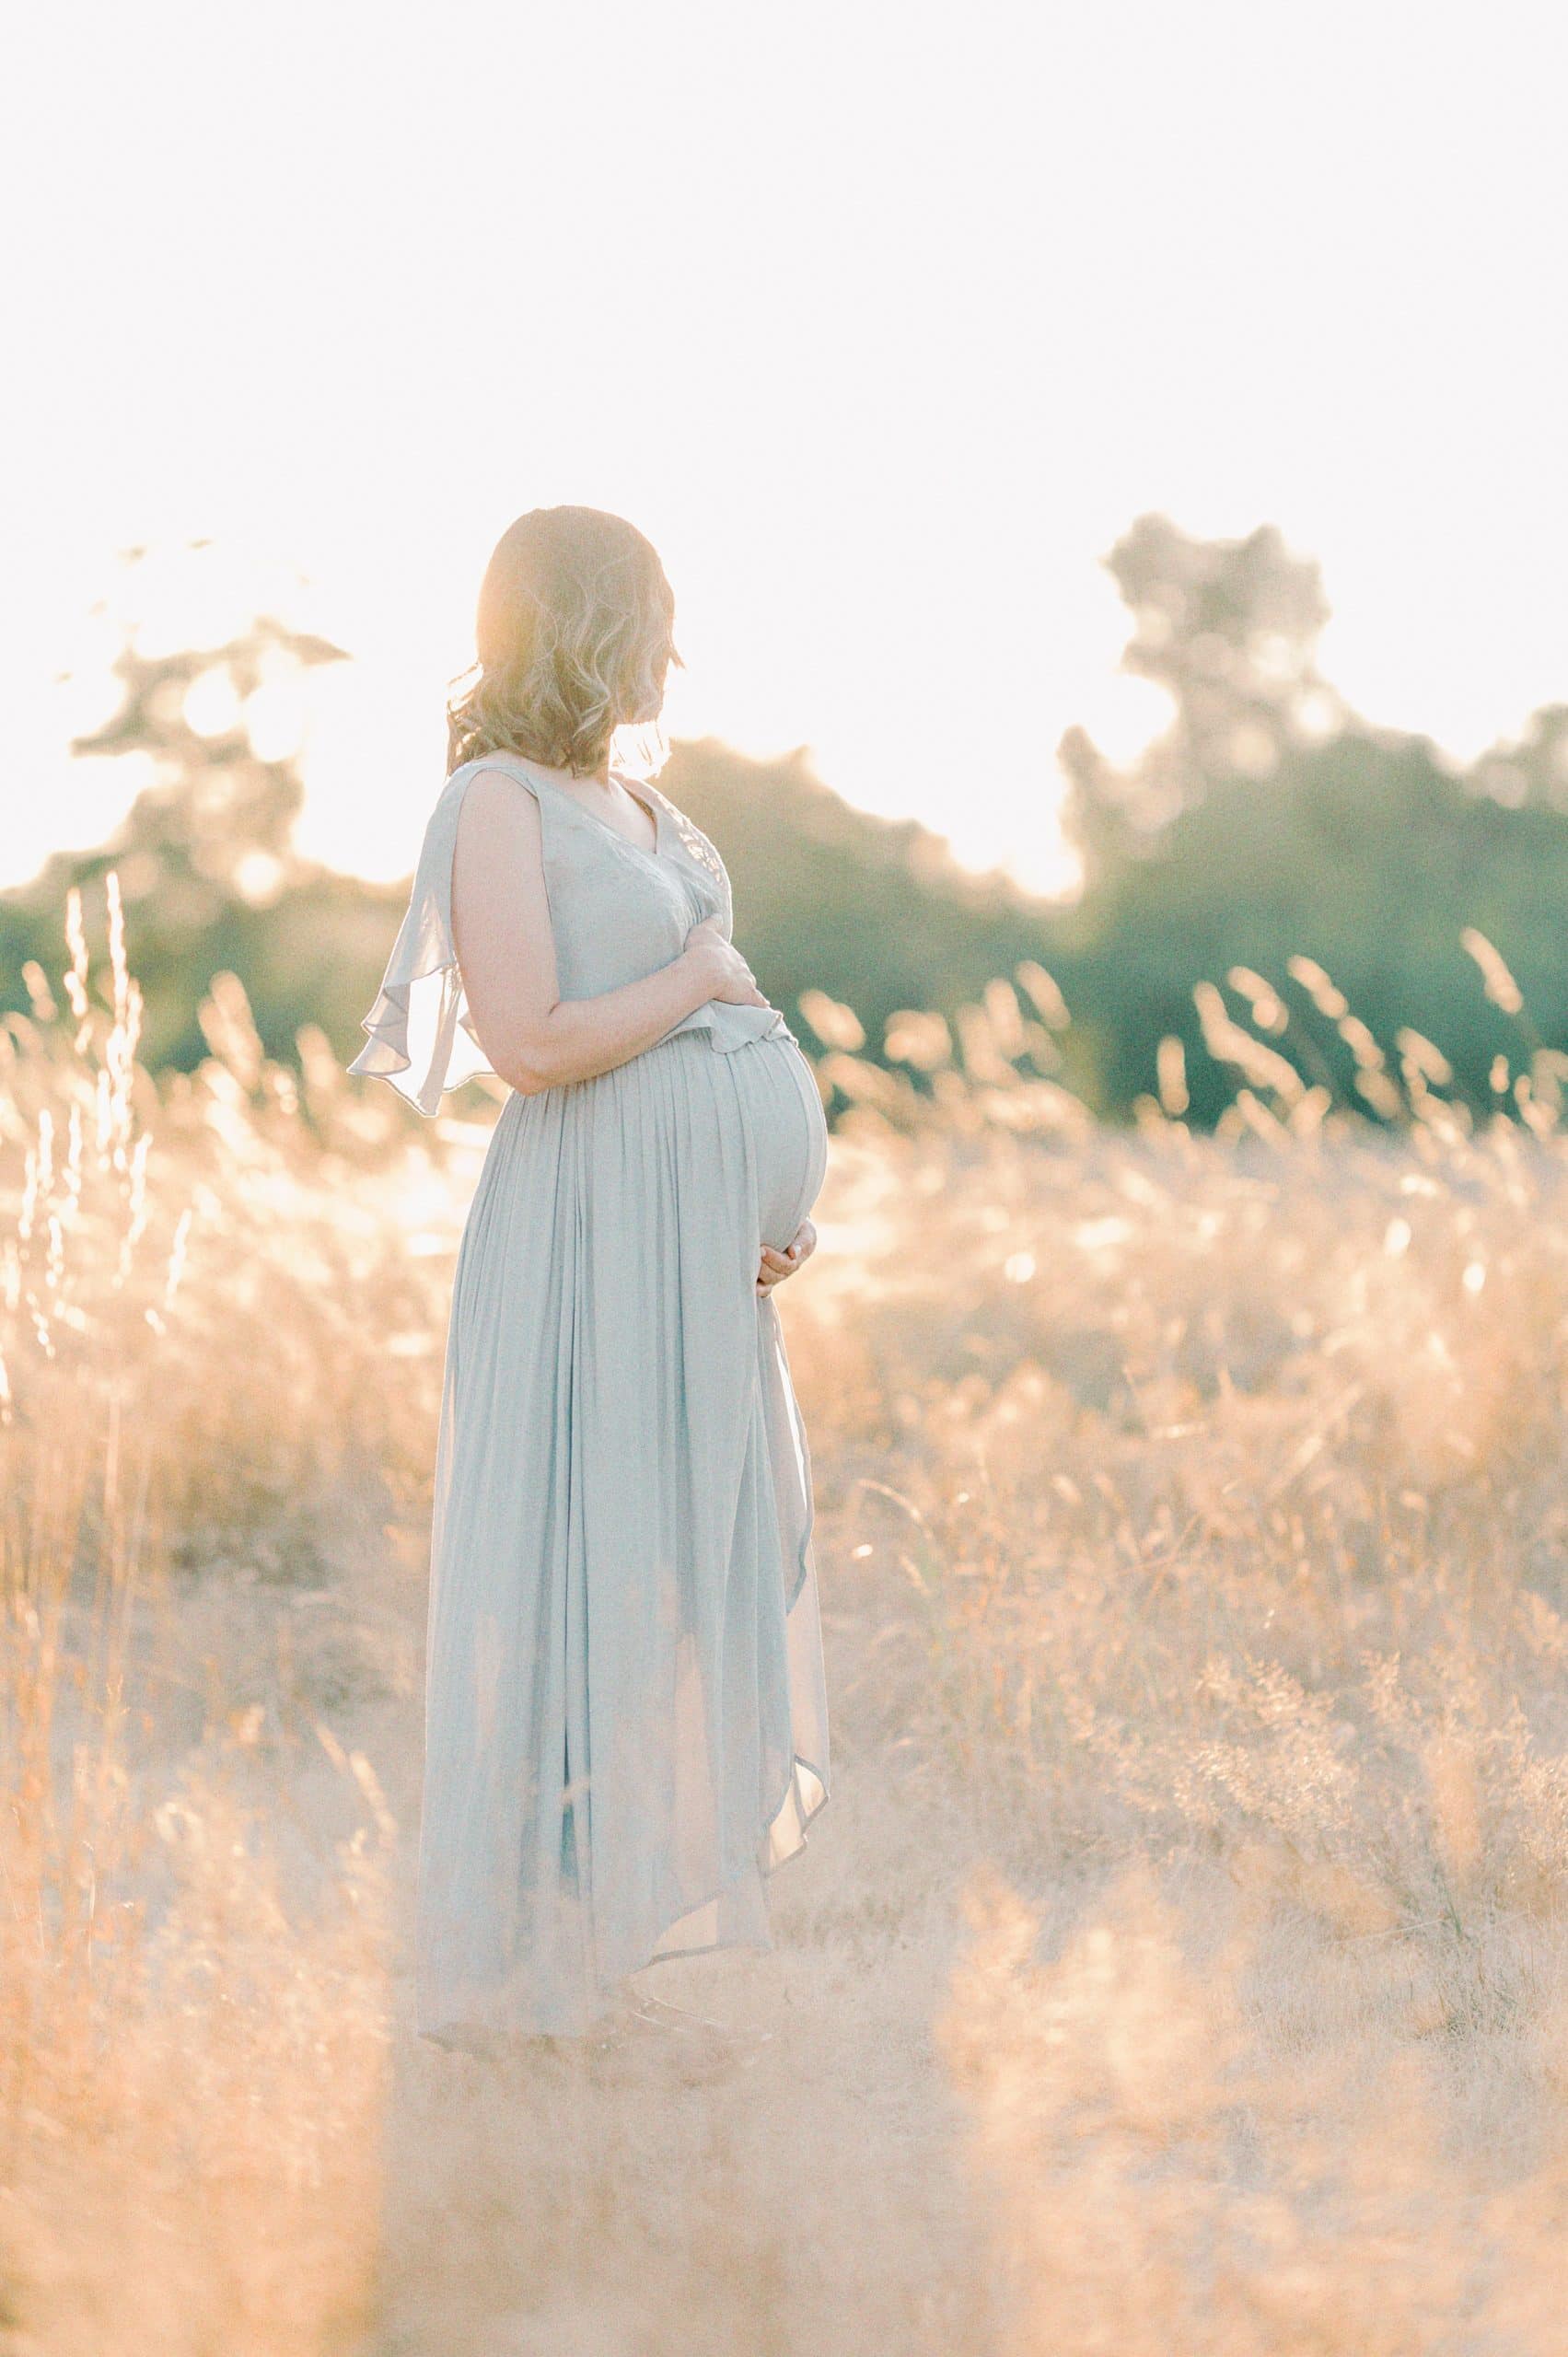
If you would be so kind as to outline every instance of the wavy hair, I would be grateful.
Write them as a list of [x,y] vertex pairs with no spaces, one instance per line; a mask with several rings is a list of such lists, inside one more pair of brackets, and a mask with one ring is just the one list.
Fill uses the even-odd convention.
[[508,528],[492,555],[481,586],[476,621],[476,663],[455,682],[448,702],[447,772],[490,751],[509,750],[583,776],[601,768],[617,728],[657,721],[669,663],[684,668],[673,642],[674,598],[652,543],[621,517],[587,506],[562,505],[528,511]]

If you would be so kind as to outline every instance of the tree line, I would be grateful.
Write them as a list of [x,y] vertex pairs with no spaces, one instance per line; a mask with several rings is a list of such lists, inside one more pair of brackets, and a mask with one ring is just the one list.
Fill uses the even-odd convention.
[[[1065,997],[1073,1023],[1059,1038],[1068,1082],[1103,1119],[1121,1120],[1157,1086],[1178,1039],[1191,1119],[1212,1121],[1236,1092],[1226,1026],[1256,1038],[1299,1074],[1378,1119],[1399,1118],[1376,1087],[1362,1035],[1390,1055],[1412,1036],[1428,1043],[1445,1090],[1481,1109],[1495,1099],[1499,1074],[1568,1047],[1568,978],[1560,916],[1568,880],[1568,702],[1543,705],[1518,737],[1462,768],[1423,736],[1381,727],[1350,709],[1317,668],[1317,642],[1329,612],[1317,566],[1292,554],[1268,525],[1237,540],[1198,540],[1152,514],[1139,518],[1106,559],[1130,616],[1124,668],[1156,684],[1169,703],[1169,724],[1135,762],[1119,769],[1076,727],[1057,749],[1067,783],[1065,822],[1084,865],[1082,894],[1063,905],[962,871],[926,829],[859,813],[816,776],[805,752],[759,763],[712,739],[678,743],[659,782],[719,845],[735,880],[738,938],[764,990],[803,1031],[800,995],[819,992],[854,1009],[877,1059],[896,1016],[913,1008],[954,1016],[1025,961],[1046,967]],[[239,975],[268,1053],[290,1061],[300,1025],[318,1024],[347,1061],[406,900],[406,886],[376,887],[303,860],[292,842],[304,790],[295,760],[260,760],[238,719],[229,734],[197,733],[185,713],[190,690],[216,669],[243,695],[281,660],[305,668],[346,659],[345,651],[265,615],[225,645],[148,656],[128,642],[116,659],[119,709],[75,751],[143,756],[153,778],[107,843],[52,856],[29,882],[0,896],[0,1005],[26,1008],[25,963],[60,970],[66,890],[75,884],[90,907],[109,866],[120,872],[129,959],[144,988],[145,1060],[188,1069],[207,1051],[195,1012],[215,971]],[[1481,944],[1517,987],[1490,988]]]

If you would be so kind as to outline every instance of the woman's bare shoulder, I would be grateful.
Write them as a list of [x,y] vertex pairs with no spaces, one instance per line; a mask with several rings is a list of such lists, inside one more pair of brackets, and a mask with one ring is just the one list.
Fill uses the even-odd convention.
[[464,809],[475,804],[498,810],[539,810],[542,798],[536,782],[525,772],[495,755],[478,755],[452,772],[447,781],[447,791],[460,790]]
[[[459,787],[460,801],[456,821],[459,839],[469,844],[501,853],[513,849],[537,853],[543,834],[540,800],[519,772],[480,757],[465,767],[468,772]],[[447,787],[458,785],[461,772],[454,772]]]

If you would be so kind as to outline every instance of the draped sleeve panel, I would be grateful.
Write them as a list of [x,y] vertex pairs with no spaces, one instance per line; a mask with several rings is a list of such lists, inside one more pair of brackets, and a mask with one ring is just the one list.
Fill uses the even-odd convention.
[[[485,762],[475,760],[450,773],[427,822],[405,912],[373,1005],[360,1026],[369,1037],[347,1069],[351,1074],[385,1078],[423,1114],[436,1115],[445,1093],[479,1074],[494,1072],[474,1029],[456,953],[451,917],[453,866],[459,817],[466,786]],[[552,850],[544,796],[509,766],[505,773],[528,786],[540,805],[548,888]]]

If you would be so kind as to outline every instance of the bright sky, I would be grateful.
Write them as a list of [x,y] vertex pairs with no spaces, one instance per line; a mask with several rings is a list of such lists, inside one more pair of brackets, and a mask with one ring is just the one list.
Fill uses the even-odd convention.
[[[5,386],[8,805],[0,884],[29,875],[51,845],[99,841],[129,796],[128,764],[72,764],[64,740],[108,709],[90,608],[115,588],[115,550],[213,535],[227,569],[355,654],[310,700],[303,849],[371,877],[405,875],[444,767],[446,685],[469,660],[478,578],[499,531],[528,506],[575,500],[628,515],[657,545],[675,589],[682,652],[666,721],[762,753],[807,743],[830,784],[864,807],[921,818],[977,867],[1003,859],[1041,888],[1063,880],[1054,745],[1074,719],[1123,756],[1151,731],[1159,700],[1116,675],[1123,620],[1100,560],[1140,510],[1157,507],[1192,533],[1237,535],[1268,519],[1322,566],[1333,612],[1322,659],[1353,704],[1469,756],[1568,689],[1568,492],[1562,417],[1568,180],[1562,11],[1502,0],[1478,17],[1382,1],[969,1],[961,7],[801,0],[786,10],[711,0],[557,0],[554,6],[139,4],[25,12],[11,30],[0,172],[11,229],[6,313],[17,333]],[[163,633],[221,631],[220,600],[186,584]]]

